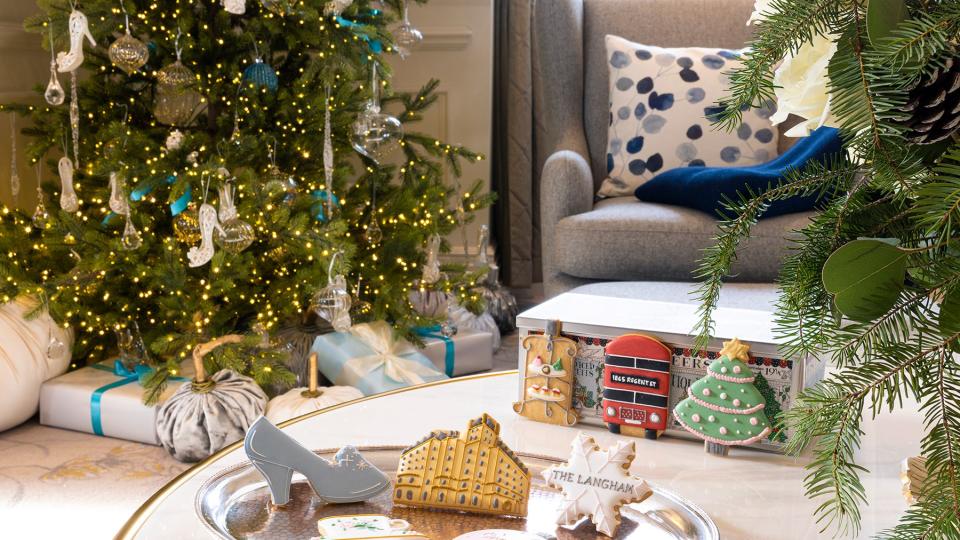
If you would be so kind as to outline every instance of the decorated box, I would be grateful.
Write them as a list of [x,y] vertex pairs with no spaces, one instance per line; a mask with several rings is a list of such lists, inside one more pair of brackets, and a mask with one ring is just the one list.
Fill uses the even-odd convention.
[[311,350],[318,354],[318,370],[335,385],[354,386],[367,396],[426,382],[448,379],[446,375],[437,369],[429,358],[420,352],[408,341],[394,336],[392,326],[382,321],[355,325],[348,332],[334,332],[317,337]]
[[491,348],[492,334],[468,329],[459,330],[456,334],[448,337],[443,335],[438,327],[415,328],[416,333],[424,340],[425,344],[419,351],[431,360],[436,368],[443,372],[449,377],[459,376],[492,369],[493,357]]
[[[789,358],[780,353],[774,339],[772,312],[759,310],[727,308],[717,308],[714,313],[715,335],[704,353],[693,354],[694,336],[689,334],[697,319],[697,305],[565,293],[519,315],[517,320],[521,340],[530,333],[542,333],[547,320],[560,320],[563,324],[563,335],[576,341],[579,349],[575,362],[576,382],[574,392],[574,405],[579,410],[582,422],[603,425],[602,410],[605,346],[612,339],[628,333],[642,333],[659,339],[671,349],[669,409],[686,396],[687,387],[706,374],[706,367],[716,358],[723,341],[737,337],[751,346],[749,364],[757,376],[756,385],[768,402],[767,410],[789,410],[799,391],[823,379],[825,364],[815,359]],[[771,437],[755,446],[780,452],[790,433],[774,432]],[[670,416],[666,433],[678,437],[693,438]],[[521,348],[518,363],[522,375],[524,368],[524,352]]]
[[[159,445],[155,425],[157,407],[143,404],[143,387],[138,382],[150,372],[146,366],[138,366],[133,370],[127,370],[117,359],[78,369],[44,382],[40,392],[40,424],[155,445]],[[173,378],[161,396],[159,403],[164,401],[192,376],[192,367],[188,373],[182,373]]]

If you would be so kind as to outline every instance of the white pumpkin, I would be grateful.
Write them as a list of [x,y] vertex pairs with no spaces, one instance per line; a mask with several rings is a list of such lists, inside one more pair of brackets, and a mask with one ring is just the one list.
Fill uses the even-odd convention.
[[267,419],[276,424],[286,420],[335,405],[363,397],[362,393],[356,388],[349,386],[334,386],[317,388],[317,394],[314,398],[307,387],[295,388],[270,400],[267,406],[265,415]]
[[23,317],[36,305],[34,300],[23,299],[0,305],[0,431],[4,431],[25,421],[35,414],[39,405],[40,388],[43,382],[64,373],[69,366],[73,341],[73,332],[58,326],[46,312],[30,320]]

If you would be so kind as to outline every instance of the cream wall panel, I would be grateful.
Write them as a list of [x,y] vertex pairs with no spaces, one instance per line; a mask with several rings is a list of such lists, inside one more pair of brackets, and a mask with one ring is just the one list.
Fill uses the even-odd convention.
[[[421,123],[410,125],[409,130],[424,132],[453,144],[465,145],[489,158],[491,142],[493,89],[492,85],[493,63],[493,0],[432,0],[423,6],[412,5],[410,9],[410,22],[424,33],[424,42],[405,60],[395,57],[390,61],[394,71],[393,85],[397,90],[414,91],[431,78],[437,78],[441,82],[439,89],[444,95],[434,108]],[[490,161],[485,160],[465,166],[462,182],[465,188],[480,178],[490,190]],[[468,228],[467,237],[470,245],[474,250],[480,224],[489,224],[489,212],[482,212]],[[448,238],[455,247],[454,255],[462,252],[462,235],[457,231]]]

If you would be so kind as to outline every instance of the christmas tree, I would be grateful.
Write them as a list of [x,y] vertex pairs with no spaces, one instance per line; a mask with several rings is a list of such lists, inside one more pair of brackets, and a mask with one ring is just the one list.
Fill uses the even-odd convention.
[[725,454],[729,445],[748,445],[763,439],[770,433],[771,429],[764,412],[765,400],[754,385],[755,378],[747,363],[749,346],[736,339],[725,342],[718,359],[710,363],[706,375],[692,384],[688,391],[688,397],[677,404],[674,411],[675,417],[684,428],[706,441],[709,452]]
[[[139,325],[158,369],[148,383],[151,396],[196,344],[230,333],[248,333],[252,337],[213,356],[214,368],[231,367],[267,386],[292,379],[276,349],[262,346],[253,329],[271,332],[300,323],[313,309],[336,321],[386,319],[401,331],[432,322],[413,311],[408,294],[417,287],[428,239],[448,234],[492,201],[476,184],[462,194],[443,179],[447,172],[459,179],[462,160],[480,160],[477,154],[414,132],[410,127],[435,100],[436,80],[414,95],[393,94],[385,57],[412,43],[417,31],[404,23],[395,38],[388,30],[405,8],[404,0],[83,0],[40,0],[41,14],[25,22],[51,50],[51,77],[42,106],[11,104],[3,108],[30,118],[28,158],[61,179],[42,184],[38,208],[2,208],[0,220],[0,299],[7,301],[21,295],[35,296],[56,320],[76,330],[75,360],[94,361],[114,353],[114,332]],[[478,301],[470,290],[478,276],[450,266],[433,287],[455,293],[464,305]]]

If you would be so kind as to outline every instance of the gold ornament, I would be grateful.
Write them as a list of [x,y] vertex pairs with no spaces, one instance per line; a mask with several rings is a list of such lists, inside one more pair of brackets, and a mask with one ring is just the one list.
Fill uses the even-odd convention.
[[178,60],[159,71],[157,77],[156,98],[154,108],[154,114],[159,123],[174,126],[186,126],[192,123],[199,112],[203,101],[202,97],[194,88],[197,82],[197,76]]
[[214,241],[218,247],[230,254],[238,254],[251,245],[255,238],[255,232],[253,227],[248,223],[238,218],[234,218],[220,224],[222,226],[214,231]]
[[124,71],[129,75],[135,72],[145,65],[149,58],[149,51],[146,44],[132,36],[129,31],[111,44],[108,51],[108,56],[113,64]]
[[264,188],[268,196],[272,197],[284,191],[283,202],[287,204],[292,204],[298,193],[298,184],[292,175],[283,172],[275,165],[271,165],[268,169],[266,174]]
[[201,238],[198,211],[194,203],[190,203],[187,209],[176,216],[173,220],[173,227],[176,238],[182,243],[187,244],[196,244]]
[[270,11],[278,15],[286,15],[291,11],[294,3],[292,0],[261,0],[261,4]]

